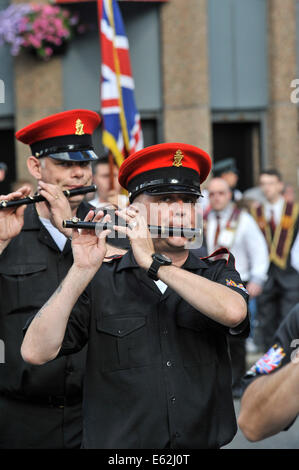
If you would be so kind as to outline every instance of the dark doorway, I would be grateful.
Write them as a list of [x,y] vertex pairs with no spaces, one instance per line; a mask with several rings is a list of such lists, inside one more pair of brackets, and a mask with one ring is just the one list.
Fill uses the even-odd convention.
[[260,166],[260,123],[257,122],[235,123],[218,122],[213,124],[213,158],[214,162],[228,158],[234,158],[239,172],[239,177],[238,188],[242,191],[256,185],[256,176],[259,172]]
[[0,129],[0,139],[1,145],[0,162],[5,162],[8,168],[5,180],[0,183],[0,194],[6,194],[10,192],[11,183],[15,181],[16,177],[15,152],[15,146],[14,141],[15,143],[14,131],[10,129]]

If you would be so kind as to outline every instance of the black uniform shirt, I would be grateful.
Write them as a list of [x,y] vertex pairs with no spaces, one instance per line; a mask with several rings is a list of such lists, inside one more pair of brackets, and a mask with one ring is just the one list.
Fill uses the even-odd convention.
[[[88,448],[118,449],[123,448],[210,448],[219,447],[229,442],[237,431],[231,389],[231,372],[227,341],[229,329],[213,321],[195,309],[169,287],[163,295],[156,285],[136,263],[131,250],[119,260],[103,264],[93,280],[79,299],[70,317],[60,356],[77,351],[88,342],[88,351],[84,395],[84,428],[83,447]],[[200,260],[191,251],[183,268],[198,275],[228,286],[242,295],[247,301],[248,296],[234,267],[233,256],[226,262],[222,260],[212,262]],[[248,318],[238,331],[248,332]]]
[[[85,350],[69,358],[62,358],[58,361],[40,366],[33,366],[25,363],[21,357],[20,350],[23,338],[23,328],[26,321],[40,309],[65,276],[73,262],[71,244],[68,239],[62,253],[47,230],[39,220],[34,204],[25,209],[24,223],[21,233],[11,241],[0,257],[0,339],[5,343],[5,363],[0,365],[0,393],[12,398],[21,399],[44,404],[53,397],[67,398],[65,404],[79,403],[82,398],[82,387],[85,364]],[[86,215],[91,206],[84,202],[78,208],[77,215],[82,218]]]

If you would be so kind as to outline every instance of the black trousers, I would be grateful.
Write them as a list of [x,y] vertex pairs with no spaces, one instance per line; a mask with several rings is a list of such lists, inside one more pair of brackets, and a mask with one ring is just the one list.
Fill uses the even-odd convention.
[[47,406],[14,400],[0,395],[0,449],[71,449],[80,448],[81,444],[82,430],[82,425],[81,404],[71,406],[59,407]]

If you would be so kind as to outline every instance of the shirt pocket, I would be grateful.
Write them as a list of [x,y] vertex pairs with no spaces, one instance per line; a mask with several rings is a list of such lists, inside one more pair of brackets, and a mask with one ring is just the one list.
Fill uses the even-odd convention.
[[216,361],[217,355],[215,341],[218,332],[212,328],[206,320],[204,315],[194,309],[190,308],[183,311],[178,312],[176,316],[176,321],[178,336],[178,343],[180,350],[183,364],[187,366],[199,364],[210,364]]
[[1,291],[1,309],[4,314],[22,312],[29,312],[35,309],[39,309],[47,299],[45,299],[48,292],[46,280],[46,276],[44,282],[41,281],[42,277],[41,277],[47,270],[47,263],[25,263],[27,264],[7,265],[0,265]]
[[104,372],[147,366],[150,362],[147,333],[147,324],[146,317],[142,316],[128,316],[124,317],[116,316],[96,318],[96,326],[98,342],[100,353],[100,358],[101,370]]

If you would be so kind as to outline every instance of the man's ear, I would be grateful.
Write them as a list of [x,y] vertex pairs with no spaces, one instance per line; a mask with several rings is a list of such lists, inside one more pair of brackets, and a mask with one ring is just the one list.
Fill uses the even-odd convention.
[[27,167],[29,172],[35,179],[39,180],[42,178],[41,171],[41,161],[35,157],[34,156],[30,156],[27,160]]

